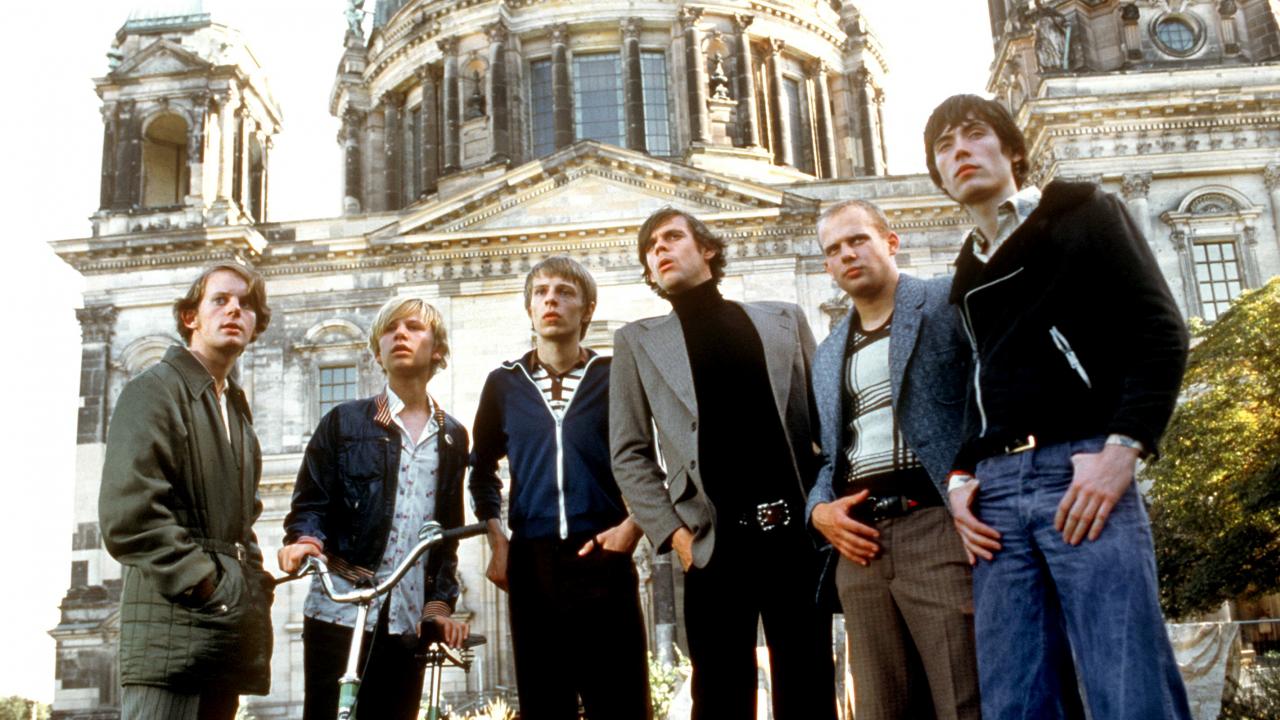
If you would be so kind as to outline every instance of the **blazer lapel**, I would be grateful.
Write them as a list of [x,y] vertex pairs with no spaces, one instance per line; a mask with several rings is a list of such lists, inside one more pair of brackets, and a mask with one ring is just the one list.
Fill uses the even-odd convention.
[[650,325],[644,325],[647,331],[639,336],[641,346],[658,369],[661,377],[685,406],[691,415],[697,417],[696,398],[687,349],[683,336],[682,327],[676,315],[672,313]]
[[[843,428],[843,407],[846,396],[844,389],[844,362],[850,324],[855,311],[851,309],[849,313],[834,327],[815,353],[812,371],[815,398],[820,417],[826,423],[825,427],[836,428]],[[838,430],[830,440],[824,437],[822,441],[838,443]]]
[[889,359],[892,393],[896,406],[896,400],[899,396],[906,369],[917,342],[925,297],[923,282],[904,274],[900,278],[896,289],[893,322],[890,338]]
[[796,339],[795,329],[790,320],[780,313],[758,307],[748,303],[740,303],[755,327],[762,343],[768,372],[779,417],[786,418],[786,409],[790,391],[790,384],[792,377],[792,366],[795,354],[799,349]]

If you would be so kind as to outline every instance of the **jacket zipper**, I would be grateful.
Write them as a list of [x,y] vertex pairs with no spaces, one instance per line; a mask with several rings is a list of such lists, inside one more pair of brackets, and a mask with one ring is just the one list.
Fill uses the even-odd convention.
[[1049,333],[1057,349],[1063,354],[1071,368],[1077,373],[1088,389],[1092,388],[1091,381],[1083,365],[1065,337],[1056,326],[1050,328]]
[[[568,538],[568,525],[564,486],[563,419],[568,413],[573,401],[577,396],[577,390],[566,405],[560,416],[556,415],[546,398],[523,365],[517,362],[515,364],[525,375],[544,404],[555,423],[556,431],[556,480],[558,499],[559,521],[559,534],[561,541]],[[602,356],[593,355],[587,362],[583,370],[582,379],[584,382],[592,363]]]
[[970,316],[969,301],[972,295],[978,291],[992,286],[1013,277],[1024,269],[1019,268],[1012,273],[967,291],[964,297],[964,310],[962,314],[965,330],[971,345],[974,361],[974,372],[973,383],[975,391],[975,399],[980,414],[981,428],[979,436],[985,436],[988,426],[988,421],[983,403],[980,381],[981,362],[976,341],[976,336]]

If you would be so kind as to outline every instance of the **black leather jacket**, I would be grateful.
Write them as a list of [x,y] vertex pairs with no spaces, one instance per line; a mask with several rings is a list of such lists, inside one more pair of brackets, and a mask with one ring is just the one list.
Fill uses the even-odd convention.
[[[284,521],[286,545],[308,536],[323,542],[326,555],[372,572],[381,561],[392,523],[395,505],[401,438],[385,410],[385,393],[374,397],[341,404],[323,417],[309,443],[295,485],[290,511]],[[446,529],[463,525],[462,480],[468,457],[467,431],[452,416],[444,415],[444,433],[440,440],[440,458],[435,519]],[[427,559],[424,602],[443,601],[453,608],[458,595],[456,540],[431,549]]]

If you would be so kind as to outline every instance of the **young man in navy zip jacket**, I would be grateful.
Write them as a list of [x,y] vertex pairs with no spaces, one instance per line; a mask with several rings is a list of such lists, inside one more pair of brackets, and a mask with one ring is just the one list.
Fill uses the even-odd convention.
[[1092,184],[1054,181],[1043,190],[1024,184],[1027,168],[1025,141],[1004,106],[969,94],[946,99],[929,118],[925,132],[926,157],[934,184],[967,209],[976,223],[958,257],[950,300],[957,305],[974,352],[973,402],[977,425],[959,452],[948,487],[953,517],[974,569],[975,628],[983,718],[1062,718],[1075,687],[1056,659],[1072,655],[1093,720],[1189,717],[1188,703],[1161,616],[1149,522],[1133,480],[1137,457],[1154,452],[1176,401],[1187,352],[1187,332],[1149,246],[1121,203]]
[[[558,255],[536,264],[525,280],[525,304],[536,338],[535,348],[521,358],[503,364],[486,378],[476,417],[469,486],[479,520],[488,522],[492,554],[486,576],[509,594],[511,624],[521,716],[539,720],[577,719],[580,698],[589,719],[606,720],[644,719],[650,717],[645,634],[632,555],[642,532],[630,517],[612,473],[608,434],[610,360],[580,346],[596,305],[596,282],[577,261]],[[501,483],[497,473],[499,459],[508,457],[511,481],[509,519],[512,535],[508,541],[501,524]]]

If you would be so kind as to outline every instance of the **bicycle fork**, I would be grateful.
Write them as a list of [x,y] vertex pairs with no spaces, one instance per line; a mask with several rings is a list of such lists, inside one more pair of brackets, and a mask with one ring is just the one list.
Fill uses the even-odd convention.
[[361,679],[358,674],[360,657],[364,640],[364,630],[369,606],[361,601],[357,606],[356,619],[346,669],[339,681],[339,694],[337,720],[357,720],[356,707]]

